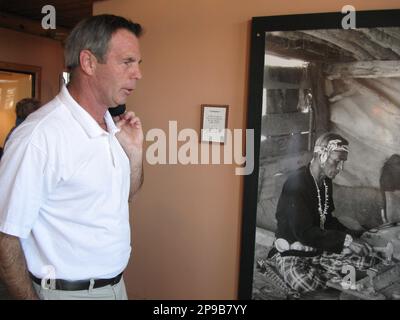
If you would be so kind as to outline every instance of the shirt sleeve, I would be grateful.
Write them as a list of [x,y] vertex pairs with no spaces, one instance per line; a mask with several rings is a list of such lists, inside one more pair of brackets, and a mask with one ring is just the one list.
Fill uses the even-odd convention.
[[322,250],[336,253],[340,253],[342,250],[346,233],[338,230],[322,230],[316,220],[314,211],[307,200],[305,190],[293,188],[289,188],[287,191],[287,207],[290,212],[288,212],[290,227],[296,239],[305,245]]
[[40,208],[47,193],[51,191],[55,184],[55,176],[54,171],[49,162],[46,152],[41,149],[31,142],[14,139],[8,141],[6,149],[0,163],[0,184],[1,188],[0,197],[0,231],[4,233],[23,238],[27,238],[34,224],[38,217]]

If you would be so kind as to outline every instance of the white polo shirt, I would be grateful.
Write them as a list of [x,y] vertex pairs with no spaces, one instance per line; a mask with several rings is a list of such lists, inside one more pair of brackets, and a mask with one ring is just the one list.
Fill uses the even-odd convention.
[[13,133],[6,145],[4,154],[0,163],[0,231],[20,238],[29,269],[36,277],[48,276],[49,270],[54,270],[56,278],[70,280],[80,280],[92,278],[110,278],[125,270],[131,252],[128,201],[130,182],[130,170],[129,161],[114,134],[118,131],[108,111],[105,116],[108,132],[104,131],[97,123],[70,95],[65,86],[60,93],[50,102],[29,116]]

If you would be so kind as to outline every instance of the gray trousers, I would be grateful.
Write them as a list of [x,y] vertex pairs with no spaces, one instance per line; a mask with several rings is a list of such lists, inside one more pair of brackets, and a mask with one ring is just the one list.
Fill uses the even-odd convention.
[[125,285],[122,277],[121,281],[113,286],[109,285],[102,287],[93,289],[74,291],[58,290],[48,289],[41,286],[33,282],[34,288],[38,296],[42,300],[128,300]]

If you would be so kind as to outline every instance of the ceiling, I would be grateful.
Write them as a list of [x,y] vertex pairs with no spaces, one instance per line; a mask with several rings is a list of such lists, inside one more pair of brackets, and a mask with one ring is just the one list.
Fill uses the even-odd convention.
[[9,28],[28,33],[38,33],[37,26],[37,22],[41,22],[42,18],[48,13],[41,13],[43,6],[48,5],[54,5],[56,12],[56,25],[62,35],[57,37],[54,33],[47,32],[47,33],[37,34],[61,40],[65,37],[65,33],[69,31],[72,28],[81,20],[92,15],[93,3],[101,0],[32,0],[28,1],[24,0],[0,0],[0,27]]
[[42,7],[46,5],[53,5],[56,10],[56,21],[57,25],[67,28],[72,28],[77,22],[86,17],[92,15],[92,8],[93,0],[58,0],[54,1],[44,0],[35,0],[31,1],[21,0],[0,0],[0,11],[38,21],[46,15],[41,13]]

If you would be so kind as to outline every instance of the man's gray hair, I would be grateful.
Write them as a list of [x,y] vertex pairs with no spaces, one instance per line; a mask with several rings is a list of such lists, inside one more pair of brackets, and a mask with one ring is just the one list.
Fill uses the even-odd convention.
[[83,50],[90,50],[93,54],[101,63],[105,62],[105,57],[107,53],[109,42],[114,32],[120,29],[125,29],[131,32],[139,38],[142,33],[142,28],[140,24],[131,21],[119,16],[105,14],[90,17],[78,23],[70,33],[66,41],[64,53],[65,57],[65,65],[70,72],[78,66],[80,65],[80,52]]

